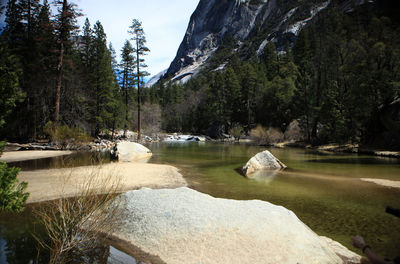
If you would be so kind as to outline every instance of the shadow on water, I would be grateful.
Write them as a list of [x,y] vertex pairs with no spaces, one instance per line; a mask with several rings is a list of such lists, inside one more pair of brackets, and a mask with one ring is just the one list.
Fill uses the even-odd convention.
[[[49,263],[50,254],[48,250],[40,248],[35,236],[45,237],[45,233],[43,227],[36,218],[34,212],[38,206],[46,206],[44,202],[40,204],[28,205],[23,212],[16,214],[4,212],[0,212],[0,264],[15,264],[38,263]],[[108,264],[139,263],[135,258],[117,249],[107,240],[102,240],[94,249],[84,252],[71,256],[72,260],[68,263],[73,264],[83,263]],[[139,262],[143,264],[144,262]]]
[[110,156],[110,152],[75,152],[74,154],[50,158],[39,159],[35,160],[27,160],[25,161],[8,163],[10,167],[19,167],[22,171],[31,170],[54,169],[61,168],[67,168],[83,166],[96,165],[102,163],[107,163],[111,162]]

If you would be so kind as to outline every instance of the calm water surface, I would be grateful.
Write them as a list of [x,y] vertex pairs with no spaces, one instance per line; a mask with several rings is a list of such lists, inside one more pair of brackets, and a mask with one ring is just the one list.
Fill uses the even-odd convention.
[[400,255],[400,219],[385,213],[385,208],[389,205],[400,209],[400,189],[382,187],[372,183],[363,182],[359,178],[376,178],[400,181],[400,160],[388,158],[342,154],[323,154],[313,151],[298,149],[268,149],[289,167],[285,171],[254,180],[247,179],[240,174],[241,168],[251,157],[266,148],[245,145],[192,143],[190,144],[154,144],[150,147],[155,155],[150,162],[171,164],[179,167],[192,188],[216,197],[244,200],[257,199],[266,201],[283,206],[295,212],[298,217],[320,235],[327,236],[342,243],[351,249],[350,236],[357,234],[363,235],[372,247],[388,257]]
[[[266,148],[244,145],[200,143],[181,143],[179,144],[153,144],[149,146],[154,155],[150,162],[171,164],[179,168],[191,187],[199,191],[217,197],[244,200],[257,199],[284,206],[296,213],[298,217],[320,235],[324,235],[338,241],[351,248],[350,237],[356,234],[363,235],[375,250],[390,258],[400,254],[400,219],[384,213],[387,205],[400,208],[400,189],[382,187],[372,183],[363,182],[359,178],[376,178],[400,181],[400,160],[396,159],[354,155],[326,154],[300,149],[269,149],[272,153],[289,167],[285,171],[274,174],[266,174],[256,179],[250,180],[242,176],[240,172],[242,167],[251,157]],[[7,251],[7,262],[12,263],[28,263],[36,254],[35,242],[28,233],[32,231],[32,217],[30,206],[25,213],[18,216],[0,214],[0,264],[6,258],[3,252]],[[78,166],[94,164],[105,157],[105,162],[109,162],[107,155],[98,158],[83,153],[65,157],[26,162],[15,164],[25,169],[40,169],[66,166]],[[110,248],[106,246],[106,252]]]

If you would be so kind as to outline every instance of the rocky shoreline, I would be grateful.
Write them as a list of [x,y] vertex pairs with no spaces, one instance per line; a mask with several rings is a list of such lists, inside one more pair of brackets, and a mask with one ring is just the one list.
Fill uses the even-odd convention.
[[[5,151],[43,150],[46,151],[76,151],[99,152],[105,152],[112,151],[116,144],[123,141],[137,142],[137,136],[133,131],[127,139],[121,139],[119,138],[115,140],[101,139],[100,138],[88,143],[74,143],[60,144],[52,142],[35,142],[23,144],[15,143],[7,143]],[[267,145],[261,144],[260,146],[279,148],[297,148],[315,150],[320,152],[335,153],[342,153],[359,154],[383,157],[392,158],[400,158],[400,151],[385,150],[362,147],[357,144],[334,144],[336,143],[316,146],[303,142],[284,141],[286,142],[272,143]],[[143,144],[150,143],[156,143],[160,142],[169,143],[200,142],[237,142],[247,144],[256,144],[250,137],[244,137],[237,141],[231,136],[227,135],[222,139],[216,140],[204,135],[197,135],[173,133],[160,133],[151,137],[144,135],[142,139],[139,143]]]
[[[133,142],[138,142],[136,134],[134,133],[125,139],[120,137],[116,139],[112,140],[106,139],[102,139],[98,138],[90,142],[80,143],[76,143],[72,139],[70,143],[46,142],[34,142],[22,144],[20,143],[7,143],[5,149],[6,152],[17,151],[25,151],[29,150],[44,151],[76,151],[99,152],[103,152],[112,151],[116,144],[126,141]],[[158,134],[151,137],[144,135],[143,136],[139,143],[143,144],[150,143],[166,142],[167,143],[190,142],[206,142],[216,141],[209,137],[201,135],[187,135],[175,133],[170,134]]]
[[281,143],[276,143],[269,145],[270,147],[283,148],[289,147],[292,148],[297,148],[314,150],[322,152],[333,153],[345,153],[354,154],[367,155],[383,157],[392,158],[400,158],[400,151],[381,150],[377,149],[370,149],[363,147],[358,146],[360,145],[354,144],[346,144],[342,145],[338,144],[331,144],[316,146],[302,142],[279,142]]

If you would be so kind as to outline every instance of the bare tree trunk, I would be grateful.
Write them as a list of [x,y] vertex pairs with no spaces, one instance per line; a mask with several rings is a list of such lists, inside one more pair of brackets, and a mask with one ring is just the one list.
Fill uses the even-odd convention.
[[140,80],[140,67],[139,48],[139,42],[137,39],[136,43],[137,45],[137,79],[138,97],[138,136],[137,140],[140,141],[141,139],[141,99]]
[[127,138],[128,120],[128,86],[127,80],[128,76],[127,70],[124,71],[123,82],[123,88],[125,95],[125,104],[126,108],[125,115],[124,135],[124,138]]
[[61,93],[62,75],[63,66],[64,44],[64,33],[65,27],[64,29],[65,23],[66,15],[68,4],[67,0],[63,0],[63,5],[61,17],[60,36],[60,42],[59,59],[57,69],[56,88],[55,109],[54,117],[54,121],[56,124],[59,122],[60,102]]
[[56,90],[55,106],[54,121],[56,123],[60,122],[59,121],[60,100],[61,94],[62,73],[63,64],[63,60],[64,46],[62,41],[61,40],[60,47],[59,62],[57,68]]

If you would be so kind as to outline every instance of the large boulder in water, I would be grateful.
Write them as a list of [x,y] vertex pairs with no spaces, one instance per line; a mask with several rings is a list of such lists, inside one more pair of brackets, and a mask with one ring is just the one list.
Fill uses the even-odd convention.
[[112,152],[112,156],[117,159],[121,162],[131,162],[141,160],[148,158],[150,158],[152,155],[151,151],[147,148],[140,144],[133,142],[123,141],[116,144]]
[[[146,253],[158,258],[164,263],[172,264],[177,263],[227,263],[278,264],[282,263],[323,264],[347,263],[336,254],[326,241],[322,239],[303,223],[297,217],[293,212],[282,207],[258,200],[246,201],[241,201],[215,198],[187,188],[157,190],[143,189],[126,193],[120,196],[119,219],[121,219],[114,233],[114,237],[123,240],[140,249],[141,253]],[[349,251],[349,256],[355,254]]]
[[257,154],[248,161],[247,163],[243,168],[243,172],[247,178],[248,177],[249,177],[256,172],[262,170],[279,170],[284,169],[287,167],[282,162],[275,157],[267,150]]

